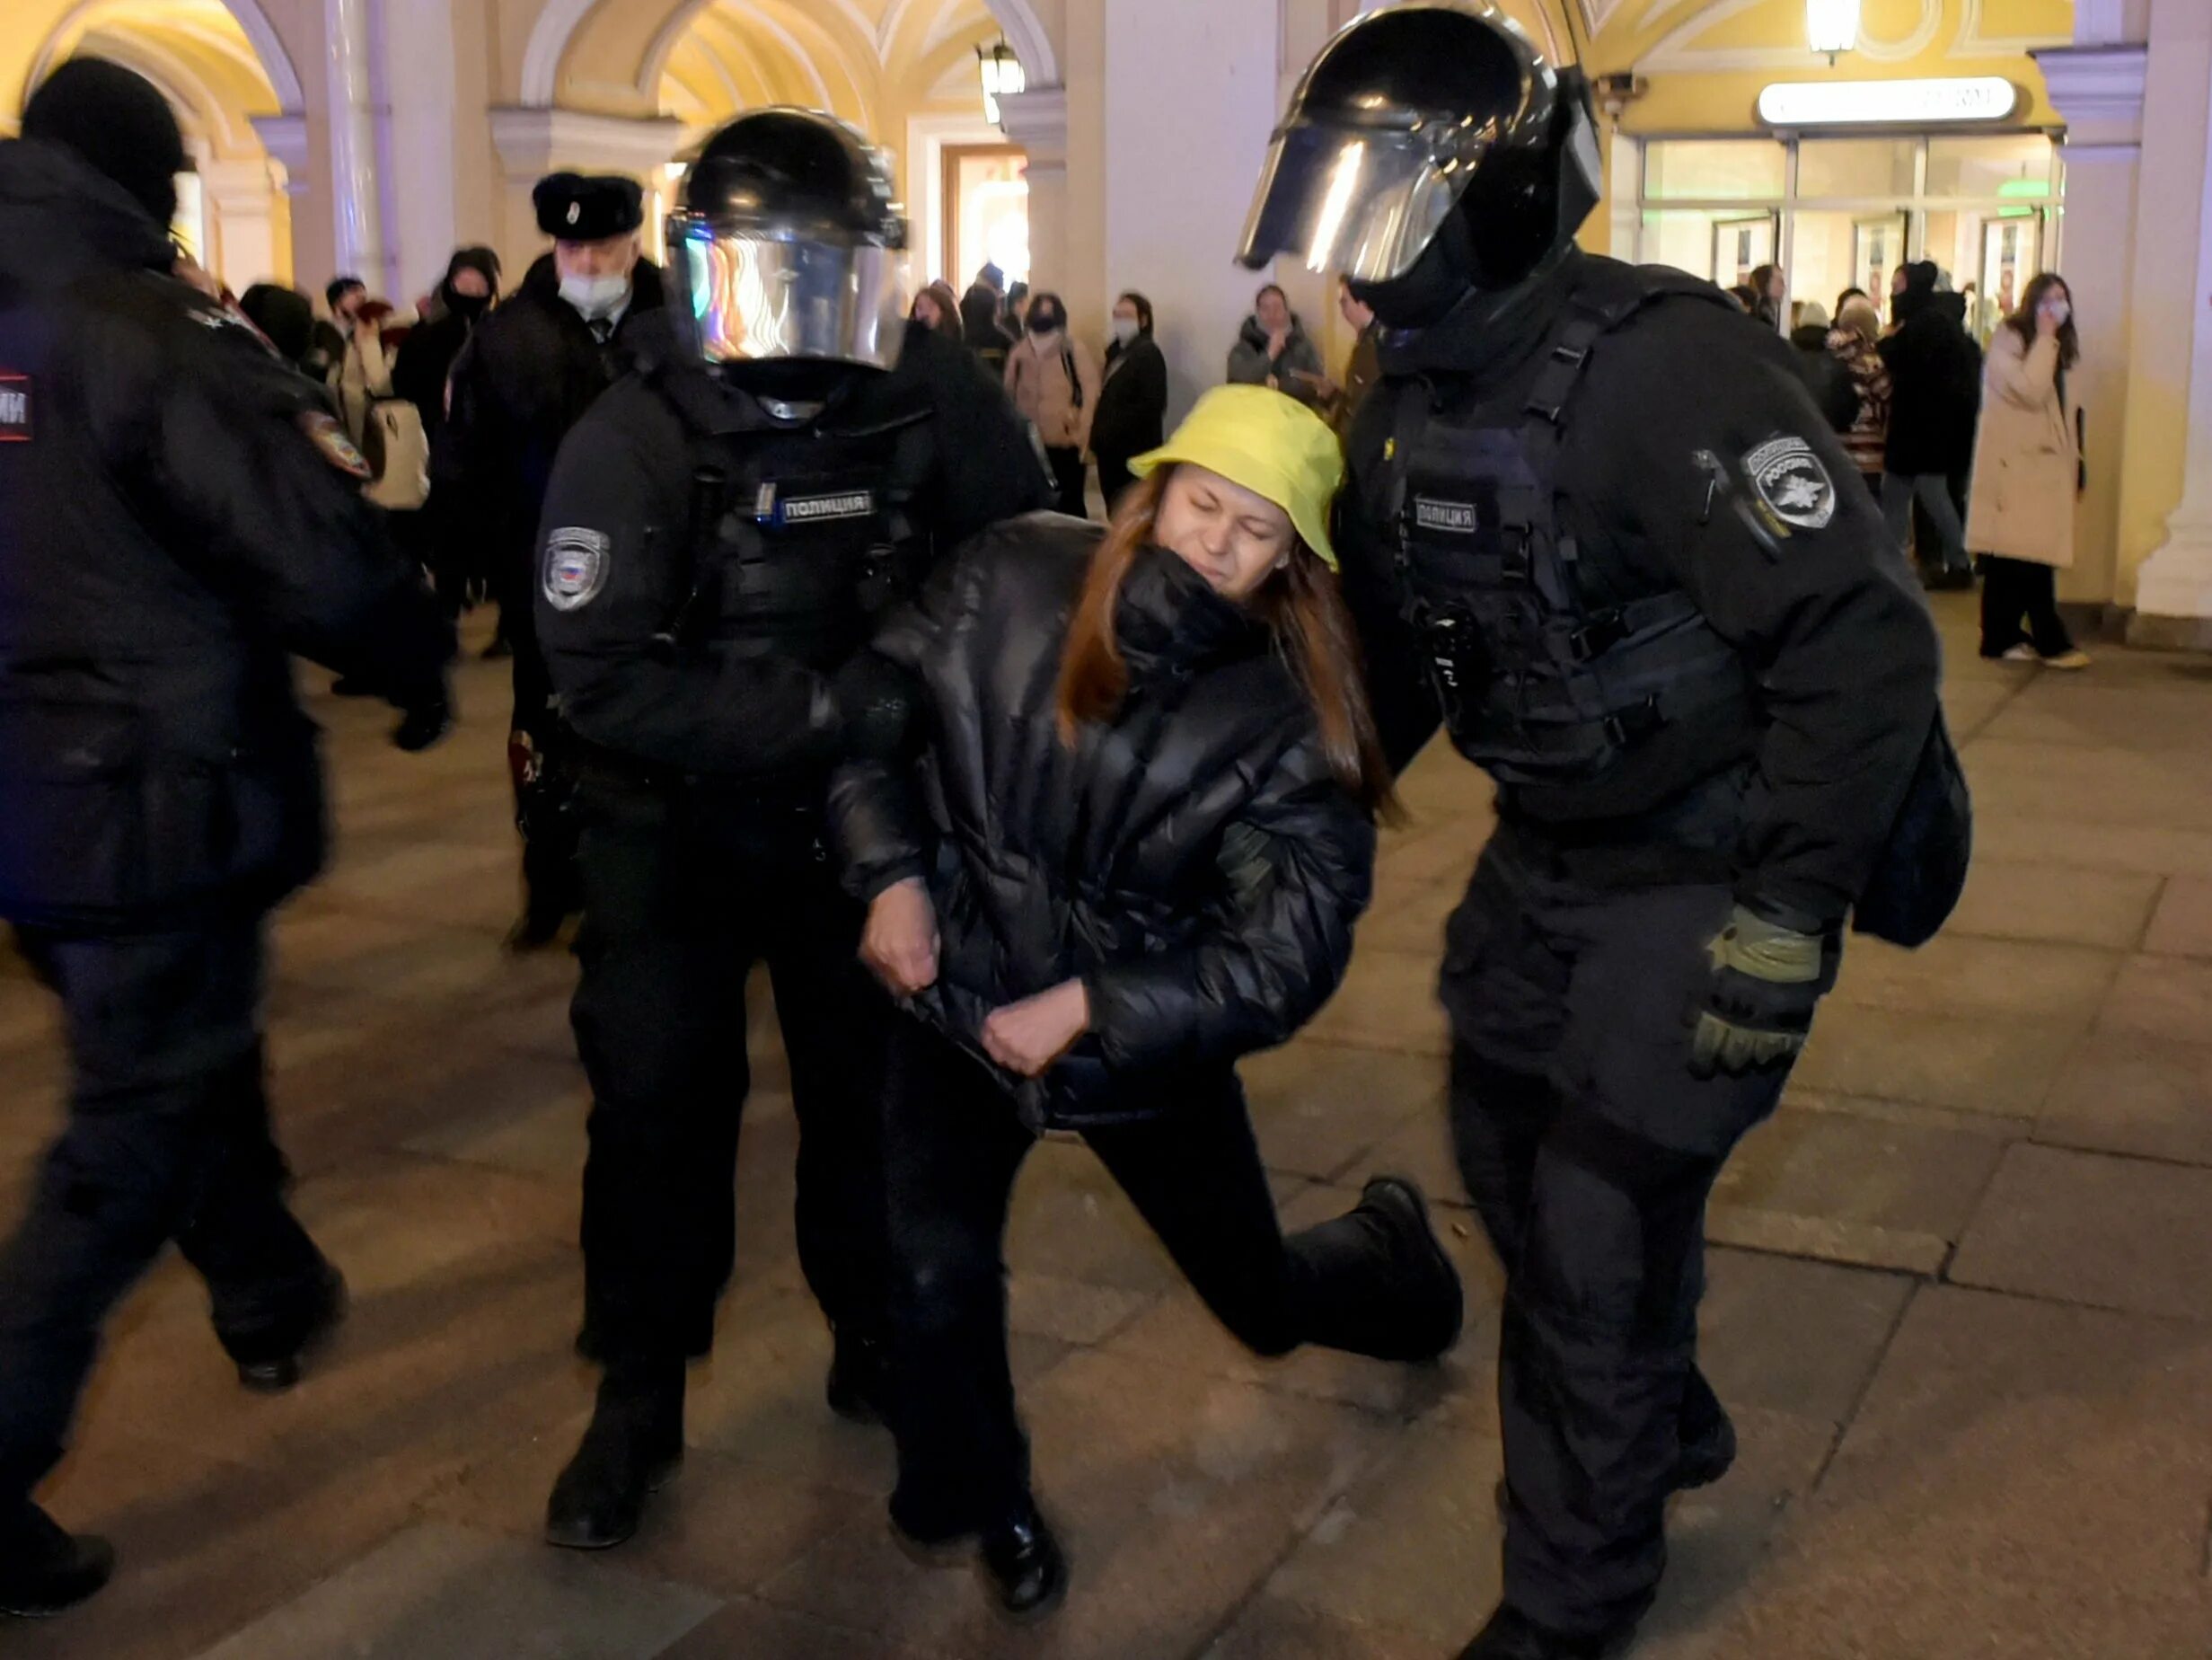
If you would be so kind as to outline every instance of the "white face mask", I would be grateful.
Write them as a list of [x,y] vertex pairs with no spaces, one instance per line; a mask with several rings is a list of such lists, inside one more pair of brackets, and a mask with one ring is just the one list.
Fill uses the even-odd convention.
[[593,277],[564,276],[559,285],[560,296],[588,322],[609,317],[621,308],[630,296],[630,285],[628,276]]
[[1138,319],[1115,316],[1111,321],[1112,332],[1116,340],[1125,345],[1139,336],[1141,325]]
[[2041,309],[2056,324],[2063,326],[2070,317],[2070,302],[2061,298],[2053,298],[2044,302]]

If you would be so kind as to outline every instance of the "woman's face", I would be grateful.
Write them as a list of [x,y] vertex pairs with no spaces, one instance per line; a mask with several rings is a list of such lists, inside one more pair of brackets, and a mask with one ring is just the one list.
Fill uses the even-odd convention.
[[1187,464],[1177,467],[1168,480],[1156,517],[1153,540],[1185,561],[1223,596],[1238,603],[1248,599],[1292,553],[1297,539],[1288,514],[1280,506],[1203,468]]
[[1787,292],[1787,282],[1784,272],[1777,268],[1768,277],[1767,286],[1767,298],[1777,304],[1784,300]]
[[2053,282],[2040,298],[2038,306],[2039,312],[2050,315],[2058,325],[2062,325],[2070,318],[2072,311],[2070,292],[2063,282]]
[[1263,328],[1272,333],[1287,330],[1291,321],[1290,309],[1286,299],[1280,292],[1271,289],[1258,296],[1256,308],[1258,320]]
[[913,304],[912,317],[932,330],[940,329],[944,322],[937,301],[926,291],[917,296]]
[[1133,302],[1120,299],[1113,307],[1112,317],[1117,322],[1125,322],[1132,325],[1141,325],[1141,315]]

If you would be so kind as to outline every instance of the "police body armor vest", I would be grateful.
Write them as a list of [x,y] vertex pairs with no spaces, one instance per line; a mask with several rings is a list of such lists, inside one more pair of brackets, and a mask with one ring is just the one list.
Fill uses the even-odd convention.
[[1740,658],[1687,593],[1676,587],[1626,598],[1597,597],[1573,538],[1561,532],[1556,473],[1564,430],[1589,359],[1604,338],[1662,296],[1683,296],[1729,303],[1709,286],[1661,268],[1600,267],[1566,304],[1519,407],[1455,409],[1420,378],[1398,390],[1387,486],[1400,592],[1455,747],[1505,786],[1562,786],[1594,781],[1638,743],[1692,710],[1749,699],[1749,684]]
[[934,474],[930,411],[927,406],[855,422],[842,420],[834,408],[803,428],[772,427],[694,438],[691,596],[663,640],[675,647],[712,639],[746,652],[787,658],[824,673],[834,669],[868,641],[876,617],[918,585],[930,549],[915,521],[916,499]]

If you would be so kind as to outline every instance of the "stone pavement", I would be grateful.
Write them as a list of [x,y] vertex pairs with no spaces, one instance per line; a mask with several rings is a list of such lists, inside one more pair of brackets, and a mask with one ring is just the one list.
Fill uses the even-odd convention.
[[[542,1497],[587,1411],[590,1379],[568,1352],[578,1301],[576,1214],[586,1092],[566,1029],[570,962],[500,954],[514,890],[496,669],[469,667],[463,731],[426,758],[390,750],[379,711],[322,700],[338,774],[339,861],[278,926],[271,1034],[276,1099],[305,1219],[352,1278],[353,1318],[306,1383],[276,1400],[242,1394],[206,1328],[202,1293],[173,1258],[153,1274],[118,1321],[72,1456],[47,1494],[61,1518],[114,1536],[124,1563],[110,1591],[67,1620],[0,1629],[0,1656],[234,1660],[975,1660],[1027,1655],[1121,1660],[1421,1660],[1456,1654],[1496,1594],[1495,1270],[1459,1200],[1441,1110],[1444,1028],[1432,994],[1439,929],[1487,826],[1473,773],[1439,753],[1406,781],[1415,823],[1391,838],[1350,984],[1306,1038],[1246,1068],[1261,1138],[1291,1224],[1342,1207],[1371,1169],[1404,1169],[1427,1183],[1470,1285],[1467,1335],[1443,1366],[1415,1373],[1319,1353],[1255,1362],[1214,1329],[1080,1145],[1046,1144],[1025,1173],[1010,1242],[1017,1360],[1043,1494],[1071,1547],[1076,1585],[1053,1622],[1018,1635],[995,1626],[967,1576],[912,1568],[885,1537],[886,1437],[831,1420],[819,1399],[827,1340],[797,1275],[789,1223],[794,1128],[780,1062],[762,1060],[740,1161],[740,1277],[692,1392],[689,1461],[639,1541],[596,1558],[536,1543]],[[1673,1571],[1636,1653],[1653,1660],[2182,1660],[2212,1647],[2212,666],[2109,651],[2082,677],[1978,663],[1964,608],[1945,601],[1952,710],[1978,793],[1981,860],[1957,925],[1916,957],[1858,942],[1785,1108],[1741,1151],[1714,1203],[1705,1364],[1743,1432],[1739,1468],[1675,1508]],[[15,967],[0,967],[0,1172],[6,1215],[56,1116],[62,1082],[48,1004]]]

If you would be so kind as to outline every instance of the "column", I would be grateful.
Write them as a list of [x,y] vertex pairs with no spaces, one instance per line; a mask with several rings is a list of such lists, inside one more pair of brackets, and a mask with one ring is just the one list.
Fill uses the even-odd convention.
[[[1021,146],[1026,153],[1032,286],[1059,291],[1071,308],[1071,318],[1080,318],[1069,257],[1068,93],[1064,85],[1032,89],[1000,100],[1001,128],[1009,142]],[[974,260],[968,271],[950,273],[956,290],[962,290],[974,275]]]
[[198,169],[203,190],[203,205],[210,229],[210,267],[234,292],[242,294],[252,284],[280,276],[274,216],[280,196],[267,159],[203,163]]
[[357,274],[375,290],[390,293],[395,285],[385,258],[379,208],[375,125],[372,108],[368,0],[324,0],[323,13],[331,190],[337,263],[341,272]]
[[453,249],[472,237],[462,235],[455,206],[457,145],[454,8],[445,0],[380,0],[378,22],[382,49],[381,103],[383,231],[392,275],[387,289],[395,303],[403,305],[428,291],[444,271]]
[[251,123],[270,159],[279,193],[286,199],[290,249],[288,281],[313,295],[319,295],[321,284],[335,272],[336,253],[330,241],[331,220],[329,215],[313,211],[314,170],[312,164],[313,149],[308,117],[288,112],[271,117],[252,117]]
[[[2189,234],[2177,257],[2161,264],[2146,215],[2137,260],[2137,373],[2158,375],[2151,386],[2131,386],[2131,407],[2142,411],[2147,398],[2179,420],[2178,441],[2145,456],[2139,485],[2170,501],[2173,469],[2180,469],[2181,499],[2135,577],[2130,640],[2136,643],[2212,649],[2212,212],[2205,211],[2205,183],[2212,163],[2212,9],[2163,4],[2154,9],[2146,97],[2141,198]],[[2151,423],[2130,420],[2130,462],[2146,449]],[[2173,363],[2182,340],[2189,342],[2183,366],[2155,372],[2150,365]],[[2122,543],[2122,586],[2129,548]]]
[[1233,258],[1280,110],[1280,0],[1210,0],[1202,7],[1182,0],[1112,0],[1104,15],[1105,284],[1109,290],[1138,288],[1152,298],[1158,317],[1157,337],[1169,365],[1169,424],[1185,413],[1201,392],[1223,381],[1228,353],[1265,276],[1244,269]]
[[2122,470],[2128,449],[2128,392],[2133,339],[2131,313],[2138,267],[2135,253],[2146,49],[2139,44],[2084,46],[2036,54],[2053,102],[2069,124],[2063,153],[2066,173],[2064,228],[2056,260],[2074,290],[2084,358],[2071,383],[2084,411],[2092,466],[2076,517],[2075,568],[2060,575],[2060,596],[2073,602],[2111,603],[2119,594]]

